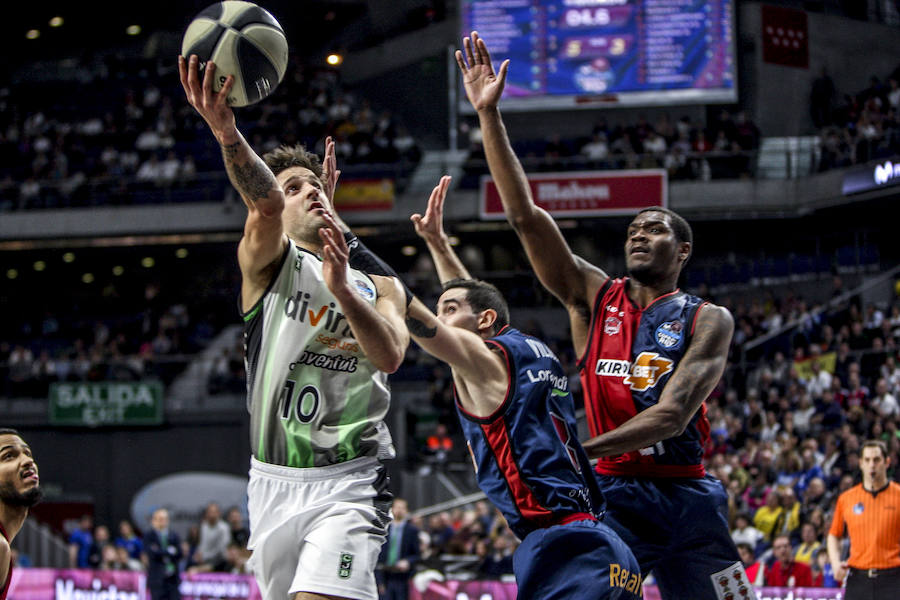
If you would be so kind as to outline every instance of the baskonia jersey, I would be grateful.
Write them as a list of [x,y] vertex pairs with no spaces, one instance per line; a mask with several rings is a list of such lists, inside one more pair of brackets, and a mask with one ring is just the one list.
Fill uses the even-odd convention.
[[[393,455],[391,439],[383,420],[389,406],[387,374],[376,369],[363,354],[336,299],[324,282],[321,259],[290,241],[283,255],[279,269],[259,302],[243,316],[245,324],[244,341],[252,454],[259,461],[292,467],[326,466],[364,456],[387,458]],[[349,268],[348,277],[352,287],[374,307],[377,292],[373,281],[363,272]]]
[[[10,555],[8,573],[5,581],[0,588],[0,600],[5,600],[7,596],[11,582],[13,569],[14,567],[11,552]],[[0,533],[9,543],[9,537],[4,527],[0,522]]]
[[510,376],[505,400],[490,417],[481,418],[466,412],[456,398],[456,407],[473,461],[479,486],[493,504],[501,510],[514,533],[521,539],[533,530],[585,518],[592,518],[594,512],[602,508],[602,496],[591,473],[590,463],[578,440],[573,400],[569,390],[568,379],[555,355],[543,342],[506,325],[498,335],[485,341],[488,346],[498,350],[505,360]]
[[[616,428],[640,412],[658,403],[663,390],[689,346],[699,308],[706,303],[699,298],[677,290],[656,299],[642,310],[627,295],[628,278],[608,279],[598,292],[593,309],[586,351],[579,362],[588,424],[592,437]],[[610,475],[664,477],[702,477],[705,473],[702,463],[703,448],[709,436],[709,424],[704,403],[681,435],[659,442],[650,447],[613,457],[599,459],[596,472]]]

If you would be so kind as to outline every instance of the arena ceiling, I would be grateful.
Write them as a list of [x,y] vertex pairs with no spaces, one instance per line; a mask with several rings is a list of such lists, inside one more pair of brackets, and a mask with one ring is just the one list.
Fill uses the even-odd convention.
[[[212,2],[204,0],[120,0],[116,2],[93,0],[74,2],[70,0],[36,0],[17,5],[14,17],[0,20],[0,41],[6,67],[15,66],[32,61],[59,58],[118,46],[139,44],[157,32],[179,33],[183,31],[193,16]],[[354,50],[376,44],[395,33],[420,28],[445,17],[447,0],[257,0],[259,4],[274,14],[286,29],[292,52],[313,54],[334,50]],[[140,26],[141,34],[130,37],[125,30],[132,25]],[[55,28],[48,24],[56,16],[63,17],[63,25]],[[34,29],[41,33],[36,39],[26,39],[26,32]]]

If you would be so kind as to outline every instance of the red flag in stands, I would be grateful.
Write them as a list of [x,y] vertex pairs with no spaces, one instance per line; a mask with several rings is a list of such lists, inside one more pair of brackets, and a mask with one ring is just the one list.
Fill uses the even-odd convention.
[[804,11],[795,9],[762,5],[762,36],[763,60],[768,63],[804,68],[808,68],[809,62],[808,27],[807,15]]

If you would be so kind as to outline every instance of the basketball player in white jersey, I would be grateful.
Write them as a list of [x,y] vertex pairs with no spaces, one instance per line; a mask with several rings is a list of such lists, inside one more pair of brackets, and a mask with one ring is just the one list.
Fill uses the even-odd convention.
[[400,366],[409,340],[404,321],[407,300],[397,278],[371,275],[349,267],[348,256],[323,247],[325,241],[343,235],[329,198],[336,180],[332,145],[326,146],[326,174],[317,157],[300,146],[275,150],[263,159],[256,155],[236,128],[234,114],[224,101],[234,82],[230,76],[217,95],[212,89],[215,66],[208,62],[201,80],[197,56],[179,57],[180,78],[189,101],[204,118],[220,144],[229,178],[247,205],[248,213],[237,256],[242,276],[240,307],[244,321],[252,452],[249,495],[251,565],[265,599],[305,600],[342,598],[372,600],[377,598],[374,570],[387,525],[390,496],[381,459],[393,456],[390,436],[383,422],[389,403],[388,374]]

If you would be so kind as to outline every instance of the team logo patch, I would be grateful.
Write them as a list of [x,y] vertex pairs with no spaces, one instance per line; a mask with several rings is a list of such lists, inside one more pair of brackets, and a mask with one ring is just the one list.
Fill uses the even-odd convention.
[[605,320],[604,327],[604,333],[607,335],[615,335],[619,333],[621,329],[621,325],[622,321],[618,317],[610,316]]
[[356,287],[359,294],[368,300],[375,300],[375,291],[367,284],[361,280],[355,280]]
[[340,556],[340,560],[339,564],[338,575],[340,578],[345,579],[349,578],[351,574],[353,558],[353,554],[345,552],[342,552]]
[[750,589],[750,584],[743,567],[739,561],[722,570],[712,574],[710,576],[718,600],[738,600],[735,592],[740,595],[740,600],[743,600],[749,597]]
[[679,321],[669,321],[661,324],[656,330],[655,336],[657,344],[664,349],[674,349],[681,345],[683,338],[683,324]]
[[864,505],[861,501],[853,506],[853,513],[857,515],[863,514],[864,510]]
[[673,370],[673,361],[669,359],[660,357],[658,353],[648,352],[642,352],[635,360],[631,367],[630,374],[623,379],[623,383],[630,386],[633,391],[645,391],[656,386],[661,378]]

